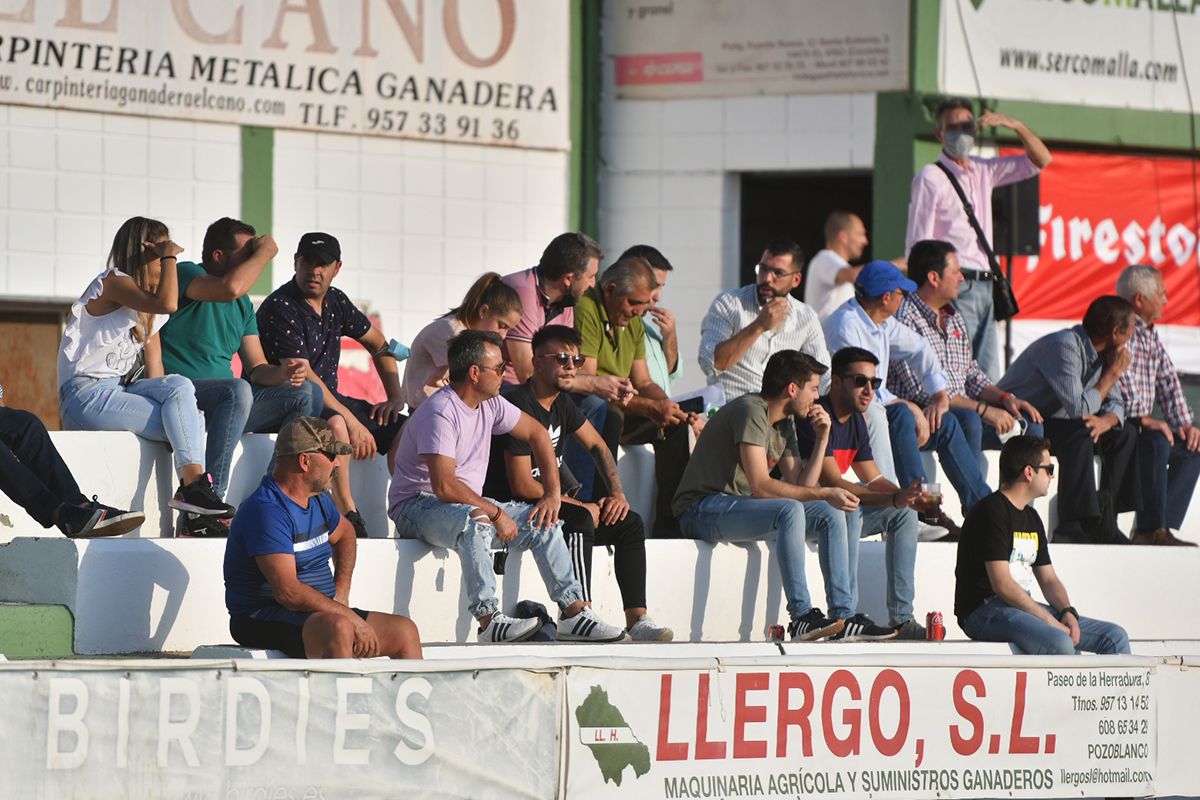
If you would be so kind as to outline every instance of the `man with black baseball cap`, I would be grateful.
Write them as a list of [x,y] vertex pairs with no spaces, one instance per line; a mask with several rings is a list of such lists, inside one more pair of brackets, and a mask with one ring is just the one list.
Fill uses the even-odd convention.
[[339,457],[353,452],[350,444],[338,441],[329,422],[315,417],[300,417],[284,425],[276,440],[274,470],[241,505],[232,522],[224,563],[227,608],[230,614],[230,630],[234,640],[246,647],[281,650],[295,658],[338,658],[361,657],[421,658],[420,635],[414,623],[405,617],[350,607],[348,597],[357,549],[353,526],[339,514],[326,493]]
[[[312,231],[301,236],[294,259],[295,277],[275,290],[258,309],[257,320],[264,352],[271,364],[294,358],[305,362],[307,379],[322,386],[324,401],[323,417],[329,419],[339,440],[351,443],[355,459],[368,459],[380,452],[388,453],[391,468],[391,454],[405,417],[398,366],[384,336],[342,291],[330,285],[342,267],[340,243],[332,234]],[[343,335],[354,338],[371,354],[388,399],[375,405],[364,399],[344,396],[338,392],[338,369]],[[340,511],[352,522],[359,536],[365,536],[366,528],[350,493],[348,471],[343,467],[334,474],[334,498]],[[338,459],[345,468],[348,464],[348,456]]]

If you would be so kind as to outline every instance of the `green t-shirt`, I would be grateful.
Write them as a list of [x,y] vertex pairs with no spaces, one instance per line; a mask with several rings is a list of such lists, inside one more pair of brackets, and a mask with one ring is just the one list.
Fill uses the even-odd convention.
[[582,340],[580,354],[597,359],[597,374],[628,378],[635,360],[645,360],[645,329],[641,317],[634,317],[627,326],[618,330],[616,338],[611,335],[608,318],[600,288],[596,286],[586,291],[576,304],[574,312],[574,324]]
[[798,457],[798,447],[793,419],[789,415],[773,426],[768,424],[767,402],[757,393],[749,393],[729,402],[708,420],[689,459],[672,504],[672,511],[677,517],[695,502],[713,494],[728,494],[738,496],[751,496],[751,489],[741,463],[739,444],[745,443],[766,448],[769,468],[773,468],[785,452]]
[[233,355],[240,349],[243,336],[258,335],[258,327],[252,303],[246,295],[229,302],[194,301],[184,295],[192,280],[206,272],[202,267],[192,262],[182,262],[178,264],[179,300],[178,309],[161,331],[162,359],[165,373],[182,375],[191,379],[232,378],[231,362]]

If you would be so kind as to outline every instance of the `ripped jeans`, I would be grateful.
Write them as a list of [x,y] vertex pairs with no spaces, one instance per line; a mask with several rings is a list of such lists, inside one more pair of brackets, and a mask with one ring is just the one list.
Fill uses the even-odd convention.
[[[400,538],[419,539],[431,545],[455,551],[459,555],[467,589],[468,610],[478,620],[497,611],[496,577],[493,567],[492,548],[496,528],[486,519],[472,518],[473,505],[442,502],[433,494],[423,492],[402,505],[393,518]],[[562,609],[582,599],[582,589],[574,574],[569,553],[563,537],[561,520],[549,529],[533,528],[529,519],[533,505],[517,502],[497,503],[517,525],[517,537],[506,545],[511,549],[531,551],[550,596]]]

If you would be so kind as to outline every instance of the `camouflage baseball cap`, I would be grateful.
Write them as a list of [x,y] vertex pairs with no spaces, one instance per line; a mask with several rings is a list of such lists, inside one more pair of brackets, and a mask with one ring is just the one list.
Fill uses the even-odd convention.
[[278,433],[275,446],[275,457],[314,452],[322,452],[331,456],[352,454],[353,448],[350,444],[336,441],[333,430],[326,420],[313,417],[299,417],[288,422]]

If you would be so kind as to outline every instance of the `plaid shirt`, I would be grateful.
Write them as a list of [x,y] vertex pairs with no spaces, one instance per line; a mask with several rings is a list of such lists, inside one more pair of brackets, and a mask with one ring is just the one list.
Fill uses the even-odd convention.
[[1152,325],[1148,324],[1139,317],[1135,317],[1135,327],[1127,346],[1132,357],[1130,364],[1119,380],[1118,387],[1125,404],[1128,418],[1134,418],[1151,415],[1157,402],[1161,407],[1167,422],[1173,429],[1192,424],[1193,415],[1185,397],[1177,374],[1167,350]]
[[[914,293],[907,296],[896,315],[897,320],[915,331],[929,343],[940,362],[948,382],[947,389],[949,396],[964,395],[977,400],[980,394],[991,382],[972,355],[970,338],[960,314],[949,304],[945,306],[943,318],[945,329],[938,323],[938,312]],[[931,398],[920,379],[907,363],[899,361],[888,375],[888,387],[895,395],[923,407],[929,403]]]

